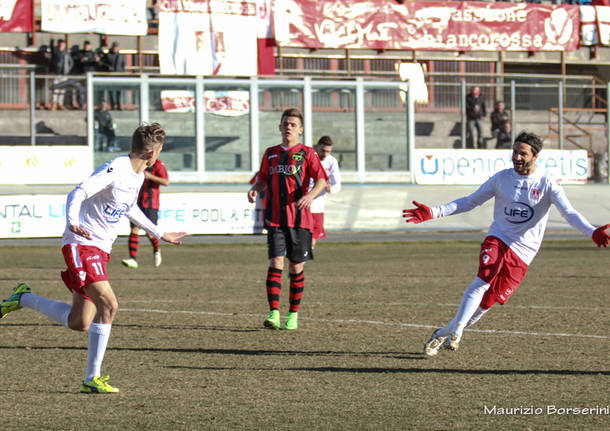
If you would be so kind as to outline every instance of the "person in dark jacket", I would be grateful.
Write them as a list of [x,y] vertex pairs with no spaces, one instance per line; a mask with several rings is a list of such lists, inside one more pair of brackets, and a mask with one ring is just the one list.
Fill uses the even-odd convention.
[[[466,97],[466,114],[468,131],[473,144],[476,142],[475,148],[484,148],[485,146],[482,133],[482,120],[486,115],[486,106],[479,87],[475,85]],[[477,138],[474,142],[475,134],[475,128],[477,133]]]
[[[105,70],[111,72],[125,72],[126,68],[125,56],[120,53],[120,46],[118,42],[113,42],[109,51],[102,60],[102,64]],[[109,93],[110,104],[112,110],[121,110],[121,90],[111,90]]]
[[51,88],[53,90],[51,110],[64,109],[65,95],[65,86],[60,85],[68,81],[67,75],[71,72],[73,65],[73,60],[67,48],[65,40],[61,39],[57,42],[57,46],[52,52],[50,72],[54,75],[57,75],[53,80]]
[[497,137],[498,132],[502,127],[505,120],[510,118],[509,112],[505,109],[505,105],[503,101],[499,100],[495,104],[494,109],[490,115],[491,126],[491,130],[492,136]]
[[95,151],[114,151],[116,138],[114,122],[108,109],[108,104],[106,101],[102,100],[94,113],[95,129]]

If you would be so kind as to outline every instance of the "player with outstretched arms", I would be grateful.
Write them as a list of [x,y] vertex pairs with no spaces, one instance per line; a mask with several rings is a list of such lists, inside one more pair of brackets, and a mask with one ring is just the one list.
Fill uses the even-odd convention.
[[523,280],[530,264],[540,248],[547,222],[551,204],[555,205],[564,219],[573,227],[592,239],[600,247],[607,247],[610,237],[605,231],[610,225],[595,228],[571,205],[563,189],[558,183],[536,169],[536,161],[542,148],[542,140],[534,134],[523,132],[515,139],[512,157],[513,167],[494,174],[472,194],[443,205],[429,207],[414,201],[415,208],[402,211],[407,222],[418,223],[428,220],[467,212],[494,197],[494,218],[480,249],[478,274],[466,289],[455,317],[445,326],[436,330],[425,345],[424,352],[426,356],[436,356],[442,346],[450,350],[457,350],[465,328],[474,324],[496,303],[505,304]]
[[129,220],[144,229],[148,234],[172,244],[181,244],[180,239],[185,236],[185,232],[163,233],[142,212],[135,203],[144,179],[143,170],[155,163],[163,147],[165,132],[158,123],[140,125],[133,134],[130,153],[116,158],[104,164],[80,184],[68,195],[66,207],[66,226],[62,241],[62,251],[67,267],[61,274],[63,281],[72,293],[72,305],[52,300],[33,294],[28,284],[20,283],[9,298],[0,304],[0,317],[4,318],[8,313],[24,307],[39,311],[65,327],[78,331],[88,331],[88,350],[86,373],[80,391],[86,393],[110,393],[120,391],[108,383],[108,376],[102,378],[101,367],[111,330],[111,326],[118,308],[116,296],[109,282],[106,268],[113,244],[117,237],[117,225],[122,216],[127,216]]

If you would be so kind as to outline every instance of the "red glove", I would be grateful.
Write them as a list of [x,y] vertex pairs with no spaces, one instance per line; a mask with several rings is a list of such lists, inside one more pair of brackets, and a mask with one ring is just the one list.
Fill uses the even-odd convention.
[[604,231],[610,227],[610,224],[607,224],[607,225],[599,227],[593,232],[592,237],[593,241],[597,244],[598,247],[604,246],[602,247],[607,247],[610,241],[610,236]]
[[404,220],[408,223],[410,222],[416,224],[432,219],[433,217],[431,209],[427,206],[423,204],[413,201],[413,204],[418,208],[412,209],[403,209],[403,217],[407,220]]

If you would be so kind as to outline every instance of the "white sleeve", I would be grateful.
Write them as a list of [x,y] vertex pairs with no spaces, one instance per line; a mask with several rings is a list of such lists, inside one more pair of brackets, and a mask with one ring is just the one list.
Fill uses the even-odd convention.
[[94,195],[104,189],[112,183],[114,178],[114,171],[107,172],[106,165],[104,165],[81,183],[68,194],[66,205],[66,219],[68,226],[73,225],[79,225],[79,216],[82,203],[89,197]]
[[338,165],[339,164],[335,161],[331,166],[329,176],[330,194],[338,193],[341,189],[341,177]]
[[135,203],[129,210],[126,214],[129,220],[135,224],[139,227],[145,230],[147,233],[156,238],[159,239],[163,236],[163,232],[161,232],[157,225],[154,224],[141,210]]
[[490,178],[473,193],[465,197],[460,198],[449,203],[437,206],[431,208],[433,216],[433,218],[438,218],[461,213],[467,212],[491,199],[494,195],[495,183],[495,176]]
[[562,187],[558,183],[553,183],[551,197],[552,202],[559,211],[562,217],[573,227],[589,237],[591,237],[595,229],[570,203]]

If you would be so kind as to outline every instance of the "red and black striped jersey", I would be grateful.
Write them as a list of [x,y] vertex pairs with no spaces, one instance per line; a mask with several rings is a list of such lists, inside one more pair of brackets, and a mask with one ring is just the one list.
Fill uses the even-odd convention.
[[263,157],[258,175],[260,179],[267,183],[267,191],[265,210],[265,225],[279,227],[299,227],[311,230],[313,225],[310,207],[303,210],[296,209],[296,202],[307,193],[311,178],[314,182],[321,178],[327,179],[327,175],[315,150],[300,143],[288,149],[282,145],[278,145],[267,148]]
[[[150,208],[158,210],[159,206],[160,184],[149,179],[145,179],[139,194],[138,205],[142,208]],[[151,174],[162,178],[168,178],[168,174],[166,166],[161,160],[157,159],[154,165],[146,169],[151,173]]]

